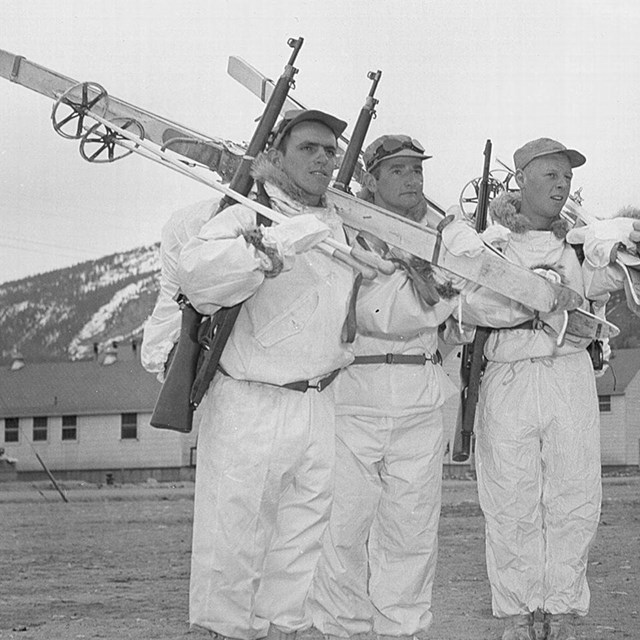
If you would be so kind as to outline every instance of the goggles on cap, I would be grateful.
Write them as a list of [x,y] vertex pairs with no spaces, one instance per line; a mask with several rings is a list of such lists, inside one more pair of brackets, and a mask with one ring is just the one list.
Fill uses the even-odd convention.
[[403,150],[410,150],[420,154],[425,154],[425,148],[417,140],[406,137],[399,137],[387,138],[378,145],[370,158],[368,158],[366,164],[368,170],[386,158],[395,154]]

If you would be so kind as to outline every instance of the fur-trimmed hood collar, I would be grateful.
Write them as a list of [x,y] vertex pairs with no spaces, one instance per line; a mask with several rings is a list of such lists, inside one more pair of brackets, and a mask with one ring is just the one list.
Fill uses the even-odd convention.
[[[529,221],[524,215],[520,213],[521,201],[521,195],[519,191],[515,192],[505,191],[497,196],[490,202],[489,209],[489,213],[493,221],[498,223],[516,234],[521,234],[534,229]],[[550,229],[557,238],[564,239],[569,228],[568,222],[559,216],[552,224]]]
[[[291,179],[283,170],[275,166],[269,157],[267,153],[260,153],[255,159],[252,164],[251,175],[254,179],[259,182],[272,184],[282,191],[288,197],[298,203],[304,202],[304,193]],[[327,207],[326,198],[323,194],[319,207]]]
[[[520,213],[521,199],[520,191],[512,192],[505,191],[492,200],[489,206],[489,213],[493,221],[498,223],[516,234],[521,234],[533,229],[527,218]],[[570,226],[567,221],[560,217],[553,222],[550,229],[556,237],[561,239],[565,238]],[[613,216],[614,218],[621,217],[631,218],[640,220],[640,209],[632,206],[628,206],[621,209]]]

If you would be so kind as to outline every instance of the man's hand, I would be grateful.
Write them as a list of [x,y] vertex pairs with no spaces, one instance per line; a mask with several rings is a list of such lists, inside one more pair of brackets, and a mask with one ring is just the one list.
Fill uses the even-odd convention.
[[442,243],[451,254],[458,256],[463,256],[476,257],[486,248],[478,233],[464,220],[456,219],[445,225],[441,228]]
[[283,259],[309,250],[329,236],[331,232],[329,227],[318,219],[314,214],[303,214],[294,216],[279,224],[268,227],[262,228],[262,240],[265,247],[276,249]]
[[635,253],[637,249],[636,243],[640,241],[640,221],[631,218],[620,217],[611,219],[596,221],[584,226],[571,229],[567,234],[567,242],[574,244],[582,244],[586,260],[595,268],[605,267],[615,261],[618,249],[622,246]]
[[330,234],[330,228],[312,214],[301,214],[271,227],[255,227],[243,230],[242,234],[246,241],[256,248],[260,262],[260,270],[264,272],[266,277],[275,277],[284,270],[289,270],[293,264],[294,255],[310,249],[327,238]]

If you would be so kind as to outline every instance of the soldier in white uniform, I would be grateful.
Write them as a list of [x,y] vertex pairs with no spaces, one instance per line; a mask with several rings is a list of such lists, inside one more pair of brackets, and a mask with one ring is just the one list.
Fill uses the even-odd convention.
[[[334,503],[310,600],[314,624],[325,636],[342,638],[374,632],[380,637],[407,638],[424,635],[432,622],[431,601],[437,554],[437,533],[440,510],[442,467],[444,451],[441,405],[456,389],[442,369],[438,345],[438,327],[448,319],[456,306],[454,292],[442,282],[438,283],[427,265],[363,233],[358,241],[402,261],[405,268],[363,283],[357,300],[357,335],[354,343],[355,361],[336,378],[336,474]],[[427,224],[423,184],[423,161],[429,158],[421,144],[407,135],[385,135],[372,142],[363,153],[367,172],[360,197],[417,222]]]
[[[482,381],[477,432],[476,461],[480,502],[486,521],[486,556],[494,616],[506,620],[502,640],[530,640],[535,638],[534,611],[544,611],[543,640],[576,640],[575,619],[588,613],[590,594],[586,579],[588,551],[598,525],[601,499],[599,413],[593,366],[586,348],[591,339],[567,334],[559,345],[557,328],[562,325],[562,315],[552,314],[492,332],[485,346],[487,364]],[[583,154],[543,137],[527,143],[514,153],[515,178],[521,192],[516,196],[506,194],[493,201],[489,212],[504,229],[499,244],[506,257],[564,283],[585,297],[583,308],[588,309],[591,300],[602,304],[612,274],[608,262],[593,268],[594,246],[584,246],[587,259],[581,264],[574,249],[566,240],[567,226],[560,214],[570,192],[573,170],[586,162]],[[513,318],[514,305],[487,304],[497,318],[503,313]],[[465,297],[473,310],[484,307],[473,298],[482,292],[471,292]],[[585,273],[590,285],[585,289]]]
[[297,631],[311,626],[304,605],[320,551],[320,538],[327,524],[331,502],[335,447],[333,387],[329,385],[339,369],[353,360],[352,348],[341,339],[354,279],[353,270],[312,247],[328,236],[344,242],[343,226],[334,208],[326,204],[325,193],[336,164],[337,139],[347,124],[318,110],[289,113],[281,123],[270,151],[254,161],[254,176],[273,208],[291,217],[289,221],[269,227],[259,227],[255,212],[243,205],[233,205],[214,216],[182,250],[178,266],[179,286],[197,310],[205,315],[242,302],[242,308],[220,361],[220,369],[201,405],[197,464],[190,592],[190,622],[227,638],[293,638]]

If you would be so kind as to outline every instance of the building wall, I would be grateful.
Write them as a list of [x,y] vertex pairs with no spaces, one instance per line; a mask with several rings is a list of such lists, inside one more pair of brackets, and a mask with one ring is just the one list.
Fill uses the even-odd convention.
[[625,443],[626,465],[640,465],[640,373],[637,373],[627,387],[625,396],[626,398],[626,423]]
[[605,466],[616,466],[630,464],[626,462],[625,426],[626,406],[627,400],[625,395],[610,396],[611,404],[611,411],[600,411],[600,418],[601,465]]
[[[33,418],[20,418],[20,441],[16,443],[2,443],[8,456],[17,459],[18,473],[44,471],[34,452],[38,454],[51,471],[60,471],[118,469],[151,469],[188,467],[190,463],[190,450],[195,444],[195,433],[185,435],[166,430],[160,430],[150,426],[151,412],[137,413],[137,439],[121,439],[121,415],[77,416],[77,440],[62,441],[62,417],[48,417],[47,441],[33,442]],[[4,420],[1,420],[2,437],[4,441]]]

